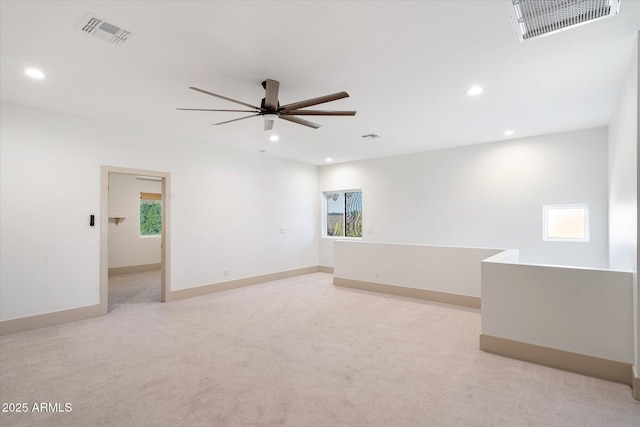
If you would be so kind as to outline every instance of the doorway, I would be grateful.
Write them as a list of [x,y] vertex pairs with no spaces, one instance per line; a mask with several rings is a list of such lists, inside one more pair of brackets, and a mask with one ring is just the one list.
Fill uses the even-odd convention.
[[105,315],[109,310],[109,224],[123,224],[126,219],[127,213],[117,211],[118,206],[110,206],[109,193],[110,176],[125,176],[129,178],[138,179],[142,178],[149,181],[155,181],[161,184],[162,206],[160,244],[160,269],[159,273],[160,287],[160,302],[166,302],[170,289],[169,277],[170,231],[170,223],[169,219],[170,205],[170,174],[165,172],[126,168],[111,166],[101,166],[101,203],[100,226],[100,302],[101,310]]

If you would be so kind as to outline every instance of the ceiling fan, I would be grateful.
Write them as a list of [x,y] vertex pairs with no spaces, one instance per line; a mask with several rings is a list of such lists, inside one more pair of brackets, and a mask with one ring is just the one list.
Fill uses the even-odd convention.
[[195,87],[189,87],[189,89],[239,104],[253,109],[251,110],[231,110],[209,109],[185,108],[177,108],[178,110],[201,111],[236,112],[248,112],[254,114],[235,119],[214,124],[219,125],[233,122],[261,115],[264,119],[264,131],[271,130],[273,127],[274,120],[278,118],[316,129],[321,125],[300,118],[295,116],[353,116],[357,113],[354,111],[302,110],[304,108],[348,97],[350,96],[345,91],[280,106],[278,98],[279,82],[271,79],[267,79],[261,83],[266,92],[265,97],[262,99],[260,107],[236,100]]

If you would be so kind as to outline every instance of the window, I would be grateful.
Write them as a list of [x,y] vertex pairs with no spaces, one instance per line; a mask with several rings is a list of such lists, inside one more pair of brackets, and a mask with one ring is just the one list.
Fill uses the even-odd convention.
[[162,232],[162,194],[156,193],[144,193],[140,192],[140,236],[160,236]]
[[362,193],[359,189],[352,191],[336,191],[323,193],[325,204],[325,212],[324,223],[326,236],[341,237],[362,237]]
[[543,205],[543,239],[549,241],[562,241],[585,242],[589,242],[589,225],[588,206],[585,204],[570,204],[566,205]]

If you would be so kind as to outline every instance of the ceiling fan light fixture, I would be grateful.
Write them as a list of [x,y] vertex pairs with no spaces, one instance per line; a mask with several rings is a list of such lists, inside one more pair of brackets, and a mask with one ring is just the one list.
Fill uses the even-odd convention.
[[272,113],[266,113],[268,114],[264,114],[263,117],[266,120],[275,120],[279,118],[278,114]]

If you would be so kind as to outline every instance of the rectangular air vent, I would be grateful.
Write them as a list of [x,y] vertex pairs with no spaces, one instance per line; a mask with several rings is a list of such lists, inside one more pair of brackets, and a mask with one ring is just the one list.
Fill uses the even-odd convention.
[[619,12],[620,0],[505,0],[509,17],[519,42],[537,38],[565,30],[580,25],[615,15]]
[[113,44],[121,45],[131,37],[131,33],[128,31],[109,23],[103,21],[103,20],[92,15],[87,15],[84,19],[79,27],[84,33],[93,35]]

